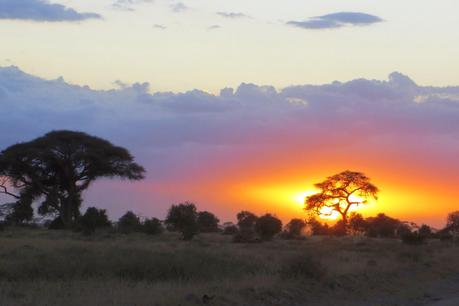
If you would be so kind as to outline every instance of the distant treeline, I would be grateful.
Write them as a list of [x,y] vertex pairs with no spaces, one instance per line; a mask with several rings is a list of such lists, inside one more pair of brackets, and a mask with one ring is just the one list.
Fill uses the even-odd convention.
[[[223,235],[231,235],[233,242],[242,243],[248,243],[266,241],[276,237],[281,239],[298,240],[304,239],[308,236],[364,236],[374,238],[398,238],[409,244],[421,244],[427,239],[433,239],[450,240],[459,235],[459,211],[450,213],[447,218],[447,226],[440,230],[433,229],[427,225],[418,226],[414,223],[401,221],[381,213],[374,217],[364,218],[361,214],[355,213],[351,214],[346,228],[341,220],[331,226],[312,216],[306,219],[294,218],[284,225],[282,221],[273,214],[265,214],[260,216],[248,211],[241,211],[236,215],[237,223],[228,222],[222,223],[216,215],[208,211],[198,211],[196,205],[190,201],[170,206],[166,219],[162,220],[155,218],[142,218],[131,211],[127,212],[115,222],[109,220],[106,210],[90,207],[77,220],[72,230],[89,236],[100,230],[109,230],[115,233],[125,234],[136,233],[145,233],[151,235],[159,235],[166,231],[180,233],[183,240],[190,240],[199,233],[219,233]],[[66,228],[61,219],[58,217],[40,224],[52,230],[61,230]],[[18,223],[7,217],[0,225],[0,229],[10,225],[34,225],[34,223],[26,222]]]

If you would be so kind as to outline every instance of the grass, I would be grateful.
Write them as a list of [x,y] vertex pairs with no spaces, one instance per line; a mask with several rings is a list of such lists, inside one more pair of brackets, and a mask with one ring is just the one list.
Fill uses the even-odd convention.
[[451,242],[429,241],[424,245],[416,246],[404,245],[400,241],[351,237],[336,238],[324,237],[310,237],[304,240],[278,240],[254,244],[231,244],[231,237],[217,234],[198,235],[194,240],[187,242],[181,241],[178,235],[171,233],[155,236],[140,234],[123,235],[104,232],[91,237],[85,237],[77,233],[52,231],[40,229],[9,229],[0,234],[0,305],[244,305],[401,305],[422,304],[426,296],[434,296],[442,293],[432,291],[439,282],[445,282],[459,276],[459,247]]

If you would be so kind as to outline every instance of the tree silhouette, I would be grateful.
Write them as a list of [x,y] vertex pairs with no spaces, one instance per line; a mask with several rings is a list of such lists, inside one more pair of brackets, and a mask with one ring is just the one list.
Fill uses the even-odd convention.
[[350,208],[354,206],[367,204],[369,198],[377,199],[378,188],[370,182],[370,179],[362,173],[349,171],[345,171],[327,178],[324,182],[315,184],[316,188],[320,189],[319,193],[306,197],[305,202],[305,209],[313,212],[319,215],[330,215],[335,212],[340,214],[344,226],[347,226]]
[[453,232],[455,233],[459,232],[459,211],[455,211],[448,214],[447,218],[447,222],[446,227],[447,231]]
[[219,230],[218,223],[219,225],[219,220],[213,213],[206,211],[198,212],[197,221],[200,233],[201,232],[216,232]]
[[270,214],[266,214],[258,218],[255,224],[255,230],[260,236],[262,240],[269,240],[271,239],[282,230],[282,224],[281,220]]
[[29,142],[20,143],[9,147],[0,153],[0,176],[8,178],[11,187],[19,191],[18,196],[8,191],[5,184],[0,184],[0,192],[10,195],[22,201],[22,205],[31,205],[33,201],[43,196],[44,200],[39,207],[39,213],[44,215],[49,214],[57,214],[66,228],[71,227],[80,214],[79,210],[82,200],[82,192],[87,189],[94,180],[101,177],[119,177],[131,180],[139,180],[143,178],[144,168],[134,162],[130,153],[124,148],[115,146],[103,139],[80,132],[68,131],[54,131]]
[[191,240],[198,231],[198,227],[197,216],[198,218],[197,210],[195,204],[190,202],[187,202],[176,205],[172,205],[168,212],[165,222],[168,225],[182,233],[183,240]]
[[300,237],[304,228],[306,227],[306,223],[304,220],[300,219],[292,219],[286,226],[286,233],[287,233],[289,237],[293,238]]

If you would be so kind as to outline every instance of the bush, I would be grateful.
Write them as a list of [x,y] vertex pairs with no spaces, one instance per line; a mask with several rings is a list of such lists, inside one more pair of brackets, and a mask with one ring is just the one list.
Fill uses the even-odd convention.
[[222,234],[227,235],[233,235],[237,233],[238,231],[238,227],[232,223],[230,222],[228,222],[223,225],[223,229]]
[[218,226],[219,220],[215,215],[207,211],[198,212],[197,221],[200,233],[201,232],[218,232],[219,230]]
[[177,230],[182,233],[183,240],[191,240],[198,231],[198,227],[196,206],[193,203],[187,202],[176,205],[173,205],[169,210],[167,217],[165,221],[167,225],[171,227],[172,229]]
[[20,200],[15,203],[12,206],[11,212],[6,216],[6,220],[8,223],[21,224],[28,221],[31,221],[33,217],[33,209],[30,203],[30,201],[24,200]]
[[258,219],[255,224],[255,230],[262,240],[269,240],[271,239],[282,230],[282,224],[281,220],[270,214],[266,214]]
[[312,235],[328,235],[330,234],[330,230],[327,224],[325,223],[323,224],[320,222],[315,218],[311,218],[307,221],[307,225],[309,226]]
[[254,227],[256,222],[258,218],[256,215],[248,211],[242,211],[237,214],[238,225],[240,228],[245,227]]
[[423,236],[418,233],[420,232],[405,232],[401,237],[402,241],[404,244],[413,245],[420,245],[424,243],[426,238]]
[[132,212],[133,211],[129,211],[119,219],[118,222],[117,227],[118,225],[118,230],[123,233],[128,233],[141,231],[142,226],[139,217]]
[[366,219],[367,225],[367,230],[366,235],[370,237],[376,237],[393,238],[397,236],[397,232],[400,228],[401,223],[399,220],[389,217],[384,214],[380,213],[375,217],[371,217]]
[[242,227],[234,234],[232,242],[237,243],[247,243],[258,242],[257,237],[256,239],[256,234],[253,228],[249,227]]
[[424,224],[419,229],[419,235],[423,236],[425,238],[431,238],[433,234],[432,230],[429,226]]
[[107,217],[106,210],[102,209],[98,209],[94,207],[89,207],[86,211],[84,215],[79,219],[79,224],[82,228],[82,229],[85,234],[89,234],[94,233],[97,228],[111,227],[111,223]]
[[286,226],[284,235],[283,236],[288,239],[293,239],[301,237],[303,230],[306,226],[306,222],[300,219],[292,219]]
[[65,226],[61,218],[59,217],[57,217],[51,221],[48,226],[48,229],[53,230],[61,230],[65,229]]
[[143,224],[143,229],[146,234],[154,235],[161,234],[163,231],[163,227],[161,223],[161,221],[156,218],[151,218],[153,219],[146,219]]

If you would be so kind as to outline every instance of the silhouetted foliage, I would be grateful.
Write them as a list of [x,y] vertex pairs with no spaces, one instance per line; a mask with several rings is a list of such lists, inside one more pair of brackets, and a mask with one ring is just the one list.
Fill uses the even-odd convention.
[[351,213],[349,218],[348,221],[348,229],[351,234],[364,234],[367,230],[368,225],[366,221],[361,214],[353,212],[354,213]]
[[281,220],[274,216],[270,214],[266,214],[258,218],[255,224],[255,230],[262,240],[268,240],[272,239],[275,235],[281,232],[282,228],[282,224]]
[[98,228],[110,227],[112,222],[110,222],[106,213],[106,210],[102,209],[98,209],[94,207],[89,207],[84,214],[80,217],[79,222],[81,226],[84,233],[87,234],[91,234]]
[[82,200],[81,195],[84,190],[88,188],[93,181],[101,177],[119,177],[134,180],[143,179],[144,169],[133,161],[131,154],[124,148],[115,146],[105,140],[81,132],[67,131],[54,131],[29,142],[20,143],[9,147],[0,154],[0,174],[8,178],[13,188],[20,191],[19,198],[23,201],[23,205],[31,205],[33,201],[43,196],[44,200],[39,207],[39,214],[57,214],[66,228],[70,227],[80,216],[79,210]]
[[141,231],[142,228],[140,220],[138,216],[131,211],[127,211],[118,221],[118,230],[123,233],[128,233]]
[[181,233],[184,240],[191,240],[198,231],[198,224],[197,220],[198,216],[195,204],[189,202],[185,202],[177,205],[173,205],[169,210],[165,223]]
[[57,217],[51,221],[48,225],[48,229],[53,230],[61,230],[65,229],[65,226],[62,220],[62,219],[63,218]]
[[330,234],[334,236],[344,236],[347,234],[347,230],[346,225],[343,220],[338,220],[329,230]]
[[198,212],[197,221],[200,233],[201,232],[216,232],[220,231],[218,226],[219,220],[215,215],[210,212],[206,211],[201,211],[203,212]]
[[301,237],[303,231],[306,226],[306,222],[304,220],[298,219],[292,219],[285,227],[285,231],[284,238],[293,239],[295,239]]
[[256,222],[258,218],[256,215],[248,211],[242,211],[237,214],[238,226],[241,227],[254,227]]
[[238,227],[234,224],[231,222],[225,222],[223,225],[223,229],[222,234],[227,235],[233,235],[237,233],[238,231]]
[[423,224],[419,229],[418,231],[419,235],[427,239],[427,238],[431,238],[433,235],[433,233],[431,227],[425,224]]
[[367,236],[372,237],[376,237],[393,238],[397,236],[397,232],[400,228],[401,223],[399,220],[389,217],[384,214],[380,213],[375,217],[370,217],[366,219],[367,225]]
[[25,201],[21,199],[12,205],[11,210],[7,216],[6,217],[6,222],[16,224],[21,224],[28,221],[31,221],[33,217],[33,209],[30,204],[26,201]]
[[163,232],[163,228],[162,224],[160,220],[156,218],[152,218],[150,219],[146,219],[143,224],[143,228],[144,232],[151,235],[155,235],[160,234]]
[[240,243],[245,243],[252,242],[256,241],[255,229],[255,225],[258,219],[256,215],[251,212],[247,211],[242,211],[237,214],[238,225],[239,229],[237,233],[233,236],[233,242]]
[[403,243],[405,244],[414,245],[420,245],[424,243],[426,239],[426,237],[422,235],[417,231],[413,232],[409,231],[410,232],[405,232],[400,235],[401,238]]
[[459,211],[455,211],[448,214],[446,228],[449,232],[455,233],[459,233]]
[[309,220],[307,220],[307,224],[310,229],[312,235],[328,235],[330,234],[330,230],[328,224],[324,223],[322,223],[315,218],[309,218]]
[[339,213],[342,218],[343,223],[346,228],[347,227],[349,211],[352,206],[367,204],[369,198],[377,199],[378,188],[370,182],[370,178],[359,172],[345,171],[328,178],[324,181],[315,185],[316,188],[320,189],[320,193],[312,195],[306,198],[305,203],[305,209],[313,212],[319,215],[330,215],[335,212]]

